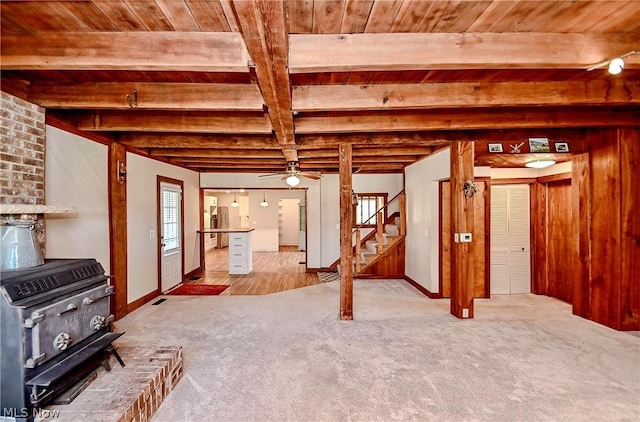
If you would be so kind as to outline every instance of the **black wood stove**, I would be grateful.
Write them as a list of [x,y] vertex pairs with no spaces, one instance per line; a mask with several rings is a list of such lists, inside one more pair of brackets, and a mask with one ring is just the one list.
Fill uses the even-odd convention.
[[50,259],[40,266],[9,271],[0,273],[0,290],[3,296],[0,300],[1,321],[0,328],[1,381],[0,390],[0,416],[21,421],[31,420],[38,409],[81,383],[113,354],[123,366],[111,343],[123,333],[111,333],[110,296],[114,293],[102,266],[94,259]]

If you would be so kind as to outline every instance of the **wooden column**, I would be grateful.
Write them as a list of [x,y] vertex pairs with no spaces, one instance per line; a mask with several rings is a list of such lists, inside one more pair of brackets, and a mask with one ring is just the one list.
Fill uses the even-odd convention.
[[340,271],[341,276],[340,283],[340,319],[345,320],[353,320],[353,259],[352,236],[352,215],[353,211],[352,202],[352,148],[351,144],[339,144],[339,173],[340,195]]
[[118,143],[112,143],[109,147],[109,164],[108,169],[110,232],[110,267],[111,283],[115,288],[115,293],[111,298],[111,310],[116,320],[121,318],[127,314],[127,214],[126,177],[120,177],[120,170],[126,170],[126,152],[124,146]]
[[451,293],[450,310],[451,314],[459,318],[473,318],[474,314],[474,256],[472,242],[461,242],[464,233],[473,233],[474,211],[474,198],[465,196],[464,186],[465,182],[474,180],[473,166],[474,162],[474,147],[473,142],[457,142],[452,145],[451,150],[451,225],[453,234],[458,233],[458,242],[452,241],[451,256]]
[[574,272],[573,297],[574,313],[617,330],[640,330],[640,285],[637,281],[640,270],[640,215],[637,210],[640,205],[640,186],[637,182],[637,171],[640,160],[640,130],[632,128],[619,129],[608,129],[590,132],[587,137],[590,150],[587,156],[582,155],[573,168],[573,179],[576,183],[574,194],[574,206],[578,217],[579,239],[574,245],[577,268]]

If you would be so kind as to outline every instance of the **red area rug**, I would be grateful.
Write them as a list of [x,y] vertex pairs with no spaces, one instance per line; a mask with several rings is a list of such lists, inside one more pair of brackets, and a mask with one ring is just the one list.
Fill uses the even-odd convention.
[[185,283],[167,293],[169,295],[219,295],[230,286],[226,285],[213,285],[190,283]]

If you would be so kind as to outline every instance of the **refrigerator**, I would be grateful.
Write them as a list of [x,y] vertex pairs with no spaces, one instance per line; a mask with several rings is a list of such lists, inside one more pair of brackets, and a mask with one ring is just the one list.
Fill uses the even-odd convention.
[[[229,229],[229,207],[223,206],[217,206],[217,214],[211,216],[212,220],[211,227],[215,229]],[[228,233],[217,233],[217,248],[221,248],[228,247]]]

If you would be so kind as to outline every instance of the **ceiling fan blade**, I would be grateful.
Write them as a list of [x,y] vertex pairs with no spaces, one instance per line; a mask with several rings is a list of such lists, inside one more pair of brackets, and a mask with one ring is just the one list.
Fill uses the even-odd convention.
[[271,174],[260,175],[257,177],[269,177],[278,176],[286,173],[273,173]]
[[307,177],[312,179],[317,180],[322,177],[322,174],[318,172],[314,172],[300,171],[301,172],[297,172],[302,176]]
[[318,174],[308,173],[303,172],[299,174],[302,176],[313,180],[319,180],[322,176]]

